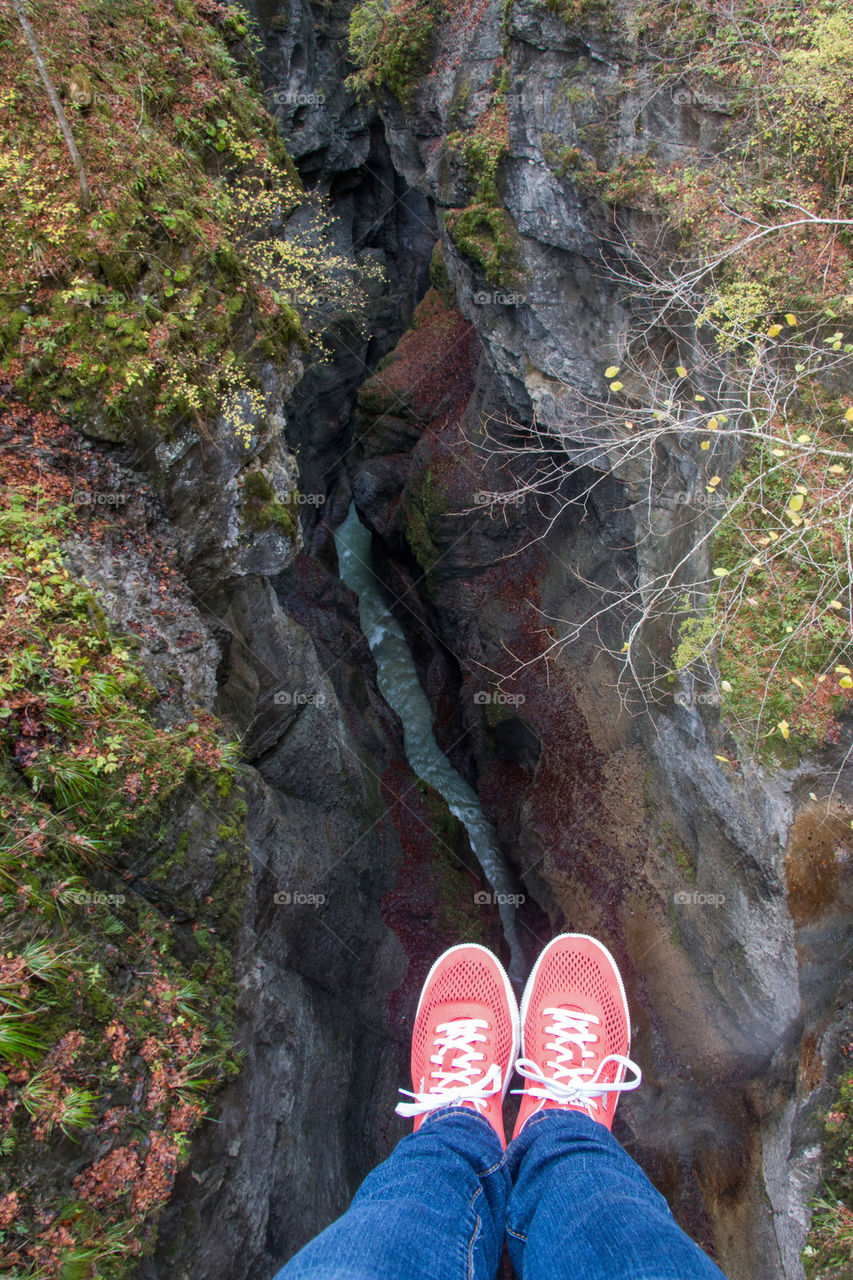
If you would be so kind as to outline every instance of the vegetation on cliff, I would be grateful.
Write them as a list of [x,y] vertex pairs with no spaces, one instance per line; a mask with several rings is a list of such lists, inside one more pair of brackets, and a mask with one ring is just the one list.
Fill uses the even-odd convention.
[[382,0],[363,0],[353,8],[350,19],[349,38],[350,51],[358,69],[350,78],[349,85],[360,95],[380,92],[384,86],[402,102],[409,102],[419,79],[426,71],[434,32],[443,11],[442,0],[393,0],[389,5]]
[[[234,746],[222,741],[212,716],[181,711],[179,692],[164,701],[152,688],[137,654],[144,636],[116,633],[96,593],[66,565],[68,543],[83,539],[103,556],[139,554],[166,611],[178,608],[183,589],[166,546],[119,515],[115,506],[79,502],[80,494],[114,494],[114,473],[103,474],[97,454],[78,451],[74,435],[58,418],[11,403],[1,417],[0,500],[3,653],[0,657],[0,891],[3,913],[0,984],[0,1250],[5,1273],[20,1276],[120,1275],[147,1244],[211,1091],[235,1069],[233,960],[247,873],[244,801],[240,797]],[[199,863],[201,873],[179,890],[186,866]]]
[[[0,659],[0,893],[3,911],[0,990],[0,1271],[18,1277],[123,1276],[154,1243],[157,1217],[215,1089],[235,1070],[233,957],[248,878],[246,812],[236,748],[183,688],[179,652],[203,643],[191,630],[176,635],[175,669],[157,688],[146,672],[154,630],[116,628],[108,601],[75,570],[76,557],[140,574],[157,618],[197,617],[151,493],[116,460],[82,442],[77,433],[130,444],[173,437],[187,425],[206,438],[217,415],[245,446],[264,417],[263,361],[286,362],[295,342],[311,342],[319,293],[357,310],[359,288],[340,283],[340,264],[323,239],[321,207],[302,241],[286,237],[286,218],[303,196],[298,179],[257,92],[243,11],[206,0],[48,5],[37,0],[26,8],[50,78],[59,89],[89,184],[85,200],[28,42],[12,8],[0,13],[0,186],[5,214],[0,232],[0,437],[3,653]],[[276,500],[259,470],[243,486],[245,527],[294,529],[292,509]]]

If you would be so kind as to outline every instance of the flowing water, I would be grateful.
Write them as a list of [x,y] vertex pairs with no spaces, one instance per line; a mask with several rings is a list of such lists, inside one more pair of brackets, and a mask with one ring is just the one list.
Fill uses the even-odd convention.
[[477,794],[455,769],[439,747],[432,731],[432,708],[419,680],[416,666],[402,627],[390,610],[389,596],[374,572],[370,533],[361,523],[352,504],[347,518],[335,533],[342,581],[358,595],[361,626],[377,664],[379,688],[386,700],[398,714],[404,726],[406,755],[415,773],[443,796],[450,810],[466,828],[473,851],[493,892],[511,957],[509,973],[514,982],[522,982],[526,968],[517,930],[514,880],[499,849],[496,832],[482,812]]

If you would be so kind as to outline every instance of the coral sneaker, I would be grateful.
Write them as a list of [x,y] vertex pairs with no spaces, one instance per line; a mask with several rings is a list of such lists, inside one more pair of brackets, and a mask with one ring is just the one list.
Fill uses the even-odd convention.
[[[526,1081],[522,1099],[513,1137],[517,1137],[527,1120],[539,1111],[556,1108],[582,1111],[611,1129],[619,1093],[640,1086],[641,1069],[627,1057],[630,1046],[630,1026],[627,1002],[619,970],[609,951],[593,937],[581,934],[563,934],[552,940],[540,956],[526,984],[521,1007],[523,1054],[515,1068]],[[635,1078],[624,1078],[630,1069]]]
[[433,965],[424,983],[415,1018],[412,1043],[411,1072],[414,1092],[399,1090],[414,1101],[397,1105],[396,1114],[413,1118],[416,1132],[425,1115],[450,1103],[470,1107],[488,1118],[505,1147],[502,1106],[519,1047],[519,1014],[516,998],[502,965],[488,949],[475,944],[462,944],[445,951]]

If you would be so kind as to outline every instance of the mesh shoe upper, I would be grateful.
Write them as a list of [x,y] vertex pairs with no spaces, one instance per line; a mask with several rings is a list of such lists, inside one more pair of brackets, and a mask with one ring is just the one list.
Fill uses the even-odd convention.
[[502,966],[489,950],[473,944],[449,949],[435,962],[424,984],[413,1028],[411,1063],[413,1092],[405,1091],[415,1101],[398,1105],[398,1114],[414,1116],[416,1131],[426,1113],[455,1100],[474,1108],[491,1121],[503,1143],[502,1105],[518,1048],[518,1012],[515,997]]
[[[528,981],[522,1003],[523,1056],[516,1067],[526,1080],[515,1134],[519,1133],[526,1120],[538,1110],[559,1107],[581,1110],[611,1128],[619,1092],[640,1084],[640,1069],[627,1058],[630,1047],[630,1025],[626,996],[616,963],[602,944],[586,935],[565,934],[553,940],[543,952]],[[629,1070],[635,1074],[626,1079]]]

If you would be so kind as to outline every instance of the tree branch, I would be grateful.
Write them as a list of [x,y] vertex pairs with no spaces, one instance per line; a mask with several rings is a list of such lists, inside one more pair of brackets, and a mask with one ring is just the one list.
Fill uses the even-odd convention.
[[34,58],[64,139],[79,182],[80,190],[80,206],[85,213],[93,206],[85,168],[60,99],[43,59],[35,33],[24,11],[22,0],[12,0],[15,10]]

